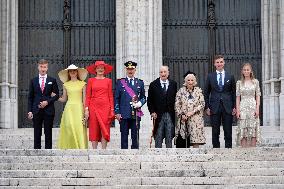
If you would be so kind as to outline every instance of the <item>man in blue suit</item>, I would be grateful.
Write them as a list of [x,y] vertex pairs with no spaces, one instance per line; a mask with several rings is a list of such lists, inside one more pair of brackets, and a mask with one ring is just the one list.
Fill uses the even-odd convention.
[[[45,149],[52,149],[52,129],[55,112],[54,103],[59,97],[59,92],[57,83],[55,78],[47,76],[48,64],[47,60],[41,59],[38,64],[39,75],[31,80],[30,82],[28,100],[28,118],[33,120],[34,134],[34,148],[40,150],[41,146],[42,124],[44,123],[45,145]],[[50,94],[55,93],[52,95]]]
[[224,132],[225,146],[227,148],[232,148],[232,124],[233,116],[236,112],[235,106],[236,98],[236,85],[235,80],[233,75],[228,72],[224,70],[225,61],[223,55],[216,55],[214,58],[214,64],[216,71],[212,73],[208,74],[207,80],[206,82],[204,95],[205,97],[205,108],[206,112],[210,117],[212,129],[212,140],[213,148],[220,148],[220,143],[219,138],[221,121],[222,123]]
[[129,129],[131,129],[131,136],[132,142],[131,149],[139,149],[139,143],[138,139],[139,135],[139,127],[142,113],[140,108],[146,103],[144,84],[143,80],[134,77],[136,70],[137,62],[129,61],[125,63],[127,78],[122,78],[117,80],[115,94],[115,109],[116,119],[120,122],[121,142],[121,149],[128,149],[128,141]]

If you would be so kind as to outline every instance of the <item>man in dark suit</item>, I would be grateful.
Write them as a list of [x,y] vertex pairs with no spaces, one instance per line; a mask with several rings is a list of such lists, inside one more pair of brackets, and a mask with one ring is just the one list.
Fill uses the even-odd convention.
[[225,64],[223,55],[217,55],[214,59],[214,65],[216,68],[216,72],[208,74],[207,80],[205,86],[205,108],[206,112],[210,117],[211,124],[212,128],[212,140],[213,148],[220,148],[220,143],[219,138],[221,121],[222,123],[224,132],[225,146],[227,148],[232,148],[232,124],[233,116],[236,112],[235,106],[236,92],[236,85],[235,81],[234,76],[230,74],[223,69]]
[[45,149],[52,149],[52,129],[55,112],[54,103],[59,97],[59,92],[56,80],[57,79],[47,76],[48,65],[48,61],[43,59],[38,62],[38,67],[39,75],[31,80],[29,88],[28,103],[28,118],[33,120],[34,134],[34,149],[41,149],[41,145],[42,125],[44,122],[45,145]]
[[153,135],[155,139],[155,148],[162,148],[162,144],[164,137],[165,139],[166,147],[171,149],[172,145],[172,140],[174,136],[175,114],[175,108],[174,110],[175,103],[175,99],[177,91],[177,83],[169,78],[168,80],[169,74],[169,70],[168,66],[162,66],[159,73],[160,77],[150,83],[148,94],[147,103],[148,109],[150,113],[152,118],[156,121],[153,130]]
[[131,149],[139,149],[139,143],[138,139],[139,135],[139,129],[141,117],[142,115],[141,108],[146,102],[144,84],[143,80],[134,77],[136,70],[137,63],[131,61],[125,63],[127,78],[122,78],[117,80],[115,92],[115,109],[116,119],[120,122],[121,142],[121,149],[128,149],[128,139],[129,129],[131,129],[131,138],[132,142]]

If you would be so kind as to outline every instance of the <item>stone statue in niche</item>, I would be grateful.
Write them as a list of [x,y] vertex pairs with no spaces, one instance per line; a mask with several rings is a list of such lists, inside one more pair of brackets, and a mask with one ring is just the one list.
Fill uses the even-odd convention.
[[70,1],[69,0],[65,0],[64,3],[64,22],[70,21]]
[[209,4],[208,5],[208,25],[210,28],[214,28],[216,23],[215,13],[215,9],[214,8],[215,4],[214,4],[213,0],[210,0]]

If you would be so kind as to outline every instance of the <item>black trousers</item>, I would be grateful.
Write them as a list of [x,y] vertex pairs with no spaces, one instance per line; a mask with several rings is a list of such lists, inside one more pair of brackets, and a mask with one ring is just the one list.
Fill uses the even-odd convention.
[[180,136],[182,135],[178,135],[178,137],[177,137],[175,142],[176,146],[176,148],[190,148],[190,136],[187,137],[187,141]]
[[136,120],[134,119],[122,119],[120,122],[121,141],[121,149],[128,149],[128,141],[129,129],[131,129],[131,139],[132,143],[131,145],[131,149],[138,149],[139,147],[139,140],[138,142],[139,135],[140,121],[138,121],[138,129],[137,131]]
[[220,128],[221,122],[222,122],[224,133],[225,144],[225,148],[232,148],[232,124],[233,118],[232,113],[228,114],[225,110],[224,105],[221,101],[220,103],[219,108],[217,113],[210,116],[211,123],[212,129],[212,140],[213,148],[220,148],[220,143],[219,139],[220,133]]
[[46,115],[43,110],[40,110],[37,114],[33,115],[34,136],[34,149],[41,149],[41,142],[42,128],[43,123],[44,125],[45,143],[45,149],[52,149],[52,129],[53,125],[54,115]]

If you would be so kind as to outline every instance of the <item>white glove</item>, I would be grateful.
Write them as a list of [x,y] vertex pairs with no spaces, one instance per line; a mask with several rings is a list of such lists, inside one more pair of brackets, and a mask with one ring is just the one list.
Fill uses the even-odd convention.
[[139,100],[137,103],[133,103],[133,107],[136,109],[141,107],[142,105],[142,104]]

